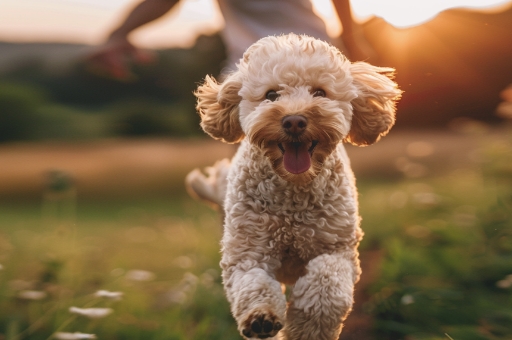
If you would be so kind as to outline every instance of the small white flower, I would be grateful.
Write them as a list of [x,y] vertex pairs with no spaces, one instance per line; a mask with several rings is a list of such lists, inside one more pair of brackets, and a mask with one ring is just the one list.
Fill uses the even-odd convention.
[[192,267],[194,263],[193,264],[193,260],[190,257],[186,256],[179,256],[173,261],[175,265],[176,265],[181,268],[186,269]]
[[167,298],[170,303],[177,304],[183,304],[185,303],[187,298],[186,294],[182,291],[176,290],[170,290],[166,295]]
[[401,299],[401,303],[404,305],[408,305],[414,303],[415,301],[413,296],[409,294],[405,294]]
[[496,282],[496,286],[500,288],[505,289],[512,287],[512,274],[511,274],[509,275],[508,275],[503,279]]
[[96,335],[77,332],[72,333],[64,332],[58,332],[53,335],[54,338],[61,340],[68,340],[87,339],[97,339]]
[[19,292],[18,291],[17,297],[21,299],[30,300],[41,300],[47,297],[47,293],[43,291],[29,290],[23,290]]
[[124,269],[120,268],[117,268],[113,269],[110,273],[111,276],[118,277],[124,274]]
[[207,273],[203,273],[200,278],[202,284],[207,287],[211,287],[213,284],[215,279],[211,274]]
[[85,316],[92,319],[96,319],[105,317],[112,313],[114,311],[110,308],[86,308],[70,307],[68,312],[75,314]]
[[177,286],[169,291],[166,295],[167,301],[171,303],[180,304],[184,304],[186,301],[188,296],[192,294],[196,288],[197,284],[198,284],[199,278],[193,274],[189,272],[184,274],[183,278]]
[[150,281],[154,279],[155,278],[155,274],[149,271],[143,270],[131,270],[126,273],[125,277],[130,280],[135,281]]
[[199,280],[197,276],[189,272],[186,272],[183,277],[183,278],[180,283],[181,286],[194,287],[196,286]]
[[196,287],[199,281],[199,278],[193,274],[189,272],[188,272],[184,274],[184,276],[176,288],[177,289],[185,293],[189,293],[195,290]]
[[419,192],[414,194],[413,195],[413,200],[418,204],[424,206],[434,206],[438,205],[441,201],[441,197],[434,193],[430,192]]
[[113,292],[105,290],[98,290],[94,295],[95,297],[104,298],[117,301],[122,299],[122,298],[124,294],[123,292]]
[[507,280],[500,280],[496,282],[496,286],[499,288],[506,289],[511,287],[512,286],[512,282]]

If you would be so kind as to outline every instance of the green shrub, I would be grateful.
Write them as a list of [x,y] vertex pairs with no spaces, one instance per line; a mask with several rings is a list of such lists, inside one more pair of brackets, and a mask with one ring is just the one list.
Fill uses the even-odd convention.
[[187,105],[179,103],[171,105],[167,104],[160,104],[150,100],[142,99],[136,99],[131,101],[119,103],[111,107],[112,122],[110,130],[111,134],[128,137],[153,136],[186,136],[200,133],[198,116],[194,111],[193,105]]
[[0,142],[19,140],[31,139],[35,130],[36,130],[39,122],[39,117],[36,109],[46,101],[44,94],[39,90],[33,87],[23,85],[4,83],[0,83]]

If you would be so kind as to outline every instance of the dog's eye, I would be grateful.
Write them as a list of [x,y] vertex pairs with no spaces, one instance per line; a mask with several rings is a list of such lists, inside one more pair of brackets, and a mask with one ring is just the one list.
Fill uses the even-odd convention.
[[266,99],[271,100],[269,101],[274,101],[278,99],[280,95],[275,91],[273,90],[271,90],[266,93]]
[[314,91],[312,95],[314,96],[312,97],[326,97],[326,94],[324,90],[318,89]]

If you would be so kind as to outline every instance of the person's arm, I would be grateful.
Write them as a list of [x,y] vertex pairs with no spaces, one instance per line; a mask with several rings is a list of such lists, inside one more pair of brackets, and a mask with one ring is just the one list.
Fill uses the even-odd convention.
[[117,28],[110,34],[109,39],[113,39],[126,38],[134,30],[161,17],[172,9],[179,0],[147,0],[143,1],[133,8],[118,28]]
[[130,68],[132,62],[141,63],[146,63],[151,61],[155,58],[151,53],[138,50],[135,46],[130,43],[128,37],[131,32],[140,27],[161,17],[171,10],[179,0],[144,0],[133,8],[119,26],[110,33],[105,43],[87,57],[89,70],[97,74],[127,80],[133,78]]
[[351,6],[349,0],[332,0],[333,4],[337,13],[338,17],[342,24],[343,30],[342,34],[353,34],[353,30],[354,22],[352,15],[352,11]]
[[341,38],[346,48],[348,49],[349,57],[355,61],[358,60],[371,61],[375,62],[377,56],[374,50],[366,40],[362,32],[362,29],[359,24],[354,21],[351,6],[349,0],[332,0],[334,6],[343,29],[341,36]]

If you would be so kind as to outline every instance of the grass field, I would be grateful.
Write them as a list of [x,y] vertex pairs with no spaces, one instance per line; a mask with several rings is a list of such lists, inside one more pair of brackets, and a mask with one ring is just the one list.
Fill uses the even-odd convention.
[[[3,267],[0,280],[0,329],[6,339],[46,339],[56,332],[76,332],[94,333],[103,339],[237,339],[237,332],[229,313],[220,282],[218,265],[219,257],[218,241],[221,233],[218,217],[214,212],[188,198],[183,194],[169,200],[162,199],[142,202],[128,202],[78,203],[76,212],[68,200],[46,202],[45,213],[40,205],[9,206],[3,205],[0,212],[2,229],[0,247]],[[73,306],[84,308],[112,308],[112,314],[100,319],[91,319],[84,316],[71,314],[68,309]],[[124,293],[119,301],[93,296],[99,290]]]
[[[240,339],[223,293],[218,265],[221,228],[218,214],[190,198],[176,185],[172,194],[137,199],[133,196],[99,200],[76,198],[74,185],[49,188],[42,199],[15,203],[5,200],[0,206],[0,340],[68,338],[91,338],[94,333],[98,339]],[[361,176],[358,180],[365,238],[361,246],[362,253],[378,254],[374,263],[367,263],[374,275],[360,289],[365,291],[355,309],[367,317],[363,327],[371,328],[369,339],[410,340],[459,339],[512,339],[512,137],[506,133],[497,138],[476,137],[475,148],[470,151],[471,164],[438,172],[427,168],[426,158],[421,158],[422,144],[413,144],[408,159],[398,157],[392,162],[403,176]],[[367,339],[343,333],[341,339]]]

